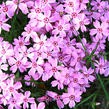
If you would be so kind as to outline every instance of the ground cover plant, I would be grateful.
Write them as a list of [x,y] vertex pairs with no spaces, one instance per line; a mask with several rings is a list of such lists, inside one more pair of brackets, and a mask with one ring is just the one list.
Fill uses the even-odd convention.
[[109,109],[109,44],[109,0],[1,0],[0,3],[0,109],[65,109]]

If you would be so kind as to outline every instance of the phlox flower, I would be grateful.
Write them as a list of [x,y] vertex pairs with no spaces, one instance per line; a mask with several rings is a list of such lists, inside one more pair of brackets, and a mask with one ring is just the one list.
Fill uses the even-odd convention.
[[12,27],[10,25],[6,23],[8,20],[5,15],[0,14],[0,34],[1,34],[2,29],[8,32],[10,31],[8,30]]
[[60,37],[65,37],[66,35],[66,31],[69,30],[70,26],[70,24],[68,23],[65,22],[67,21],[60,20],[58,24],[56,21],[55,27],[53,28],[55,28],[52,32],[52,34],[57,35],[59,34]]
[[26,25],[27,26],[23,29],[25,30],[22,34],[22,35],[25,39],[25,42],[29,42],[31,37],[33,40],[36,36],[37,38],[37,34],[33,29],[33,27],[31,27],[31,24],[30,24]]
[[24,56],[20,53],[16,52],[14,57],[10,57],[8,60],[10,66],[11,66],[10,70],[14,73],[18,70],[16,69],[19,69],[21,73],[22,72],[26,71],[26,65],[28,64],[27,59],[26,57],[22,57]]
[[57,94],[56,92],[48,91],[47,90],[46,94],[55,100],[56,100],[57,104],[57,107],[58,105],[59,109],[64,108],[64,105],[62,101],[61,102],[62,96]]
[[13,14],[14,14],[10,9],[9,5],[7,5],[3,2],[1,6],[0,4],[0,11],[1,15],[6,16],[6,15],[10,18],[12,18]]
[[28,102],[29,103],[34,103],[35,102],[34,98],[30,97],[32,98],[29,98],[31,93],[30,91],[26,91],[24,95],[22,96],[23,102],[23,109],[25,109],[29,108]]
[[36,50],[46,51],[48,49],[46,48],[47,44],[46,42],[47,36],[43,34],[34,38],[34,46],[33,46],[35,49]]
[[51,11],[49,10],[45,12],[43,13],[45,14],[40,14],[37,19],[39,20],[37,21],[39,21],[37,26],[39,27],[37,28],[41,28],[45,26],[46,30],[49,31],[52,29],[53,29],[53,27],[51,23],[55,20],[53,19],[55,18],[51,17]]
[[35,103],[31,104],[31,109],[45,109],[45,103],[44,102],[40,102],[38,105]]
[[3,63],[6,63],[6,59],[10,59],[8,58],[14,55],[14,51],[11,45],[12,44],[7,43],[9,42],[3,41],[0,45],[0,57]]
[[62,98],[65,105],[69,103],[69,107],[71,108],[75,107],[75,102],[80,102],[81,98],[81,93],[82,95],[81,91],[77,90],[75,90],[75,89],[70,87],[69,89],[68,87],[68,93],[63,93]]
[[74,22],[79,26],[76,26],[76,30],[78,30],[80,27],[82,32],[86,31],[86,29],[85,25],[88,25],[90,23],[89,20],[85,15],[86,14],[81,13],[83,14],[79,14],[78,18],[74,19],[73,22]]
[[40,74],[44,73],[43,72],[43,68],[40,66],[43,65],[43,59],[39,58],[36,57],[38,56],[34,56],[33,60],[32,58],[30,64],[28,67],[29,68],[30,68],[29,72],[28,73],[29,75],[33,75],[37,72]]
[[14,48],[18,49],[19,48],[30,44],[30,43],[25,41],[24,37],[19,36],[17,40],[15,37],[13,44],[16,46]]
[[89,81],[93,82],[95,80],[94,73],[94,69],[90,68],[88,69],[84,66],[83,65],[83,70],[82,71],[85,77],[84,78],[85,82],[88,83],[88,81]]
[[[105,72],[105,71],[109,66],[108,66],[109,65],[108,62],[106,60],[104,60],[104,57],[101,57],[97,63],[95,63],[95,66],[96,66],[96,73],[105,74],[105,75],[109,75],[108,72]],[[106,73],[106,74],[105,73]]]
[[11,96],[8,103],[9,104],[8,109],[12,109],[16,108],[17,109],[21,109],[22,100],[21,96],[22,97],[21,95],[23,94],[18,93],[16,94],[14,94],[12,98]]
[[10,96],[18,93],[17,90],[18,92],[18,88],[19,90],[22,86],[21,82],[18,82],[14,83],[14,79],[10,78],[12,79],[8,79],[7,82],[7,86],[5,88],[7,89],[4,89]]
[[72,0],[74,1],[70,0],[64,0],[65,5],[64,3],[65,8],[65,12],[67,12],[72,9],[76,9],[75,8],[77,9],[79,6],[79,2],[76,1],[78,0]]
[[61,73],[58,73],[54,76],[56,80],[54,80],[51,82],[52,86],[53,87],[57,86],[58,88],[58,90],[65,88],[64,87],[63,83],[65,79],[66,78],[62,77]]
[[109,35],[107,28],[108,25],[107,24],[102,22],[101,26],[100,23],[100,22],[96,20],[93,24],[96,29],[91,29],[90,31],[90,35],[95,35],[96,33],[96,37],[100,39],[104,36],[102,35],[107,36]]
[[18,5],[18,0],[13,0],[11,1],[6,1],[6,5],[9,5],[10,7],[10,9],[13,13],[17,10],[15,9],[19,9],[17,8],[21,9],[21,11],[25,14],[27,14],[29,12],[28,9],[27,5],[24,0],[19,0],[19,4]]

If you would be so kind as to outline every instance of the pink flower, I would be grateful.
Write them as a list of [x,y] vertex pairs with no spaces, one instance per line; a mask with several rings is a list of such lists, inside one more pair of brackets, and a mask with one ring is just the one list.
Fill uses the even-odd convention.
[[57,22],[55,26],[54,28],[55,28],[52,32],[52,34],[57,35],[58,33],[60,37],[65,37],[66,35],[66,31],[69,30],[70,26],[71,25],[62,20],[60,20],[58,24]]
[[26,91],[23,97],[22,96],[23,102],[23,109],[25,109],[29,108],[28,102],[29,103],[34,103],[35,102],[34,98],[29,98],[29,97],[31,93],[30,91]]
[[3,41],[0,45],[0,57],[3,63],[6,63],[6,59],[10,59],[8,58],[14,55],[14,51],[13,50],[12,45],[5,41]]
[[10,31],[8,30],[12,27],[8,24],[4,22],[6,22],[9,20],[5,18],[5,15],[0,14],[0,33],[1,35],[1,31],[2,29],[8,32]]
[[15,53],[15,57],[10,57],[8,61],[10,66],[11,66],[10,70],[14,73],[18,70],[16,69],[19,69],[21,73],[22,72],[26,71],[26,66],[28,63],[27,62],[27,58],[25,57],[23,57],[23,55],[17,52]]
[[30,26],[32,25],[28,24],[24,29],[26,30],[22,33],[22,35],[25,39],[25,42],[29,42],[31,37],[33,40],[34,38],[39,36],[36,35],[38,34],[32,29],[34,28]]
[[69,107],[71,108],[75,107],[75,102],[80,102],[81,96],[80,95],[82,94],[81,91],[77,90],[74,90],[74,88],[70,88],[72,87],[68,88],[68,93],[63,93],[62,98],[65,105],[69,103]]
[[47,50],[47,46],[46,48],[47,44],[46,42],[47,36],[43,34],[42,35],[38,37],[38,35],[35,39],[34,37],[34,43],[35,41],[33,48],[34,46],[35,50],[47,51],[45,50]]
[[[88,25],[90,23],[89,20],[85,15],[86,14],[81,13],[83,14],[79,14],[78,18],[74,19],[74,21],[72,21],[78,25],[76,28],[77,31],[79,29],[80,27],[82,32],[86,31],[86,29],[85,25]],[[77,27],[78,27],[78,28],[77,29]]]
[[1,6],[0,4],[0,11],[1,15],[5,16],[6,15],[10,18],[12,18],[13,14],[13,13],[10,9],[9,5],[7,5],[3,2]]
[[36,103],[31,104],[31,109],[45,109],[45,104],[46,103],[42,102],[38,104],[38,107]]
[[39,74],[43,74],[43,68],[40,66],[43,64],[43,60],[39,58],[39,60],[35,55],[33,59],[31,59],[31,62],[29,66],[27,67],[30,68],[31,68],[28,73],[30,75],[34,75],[37,71]]
[[12,109],[16,108],[17,109],[21,109],[22,100],[21,96],[22,97],[20,93],[18,94],[14,94],[12,98],[11,96],[8,103],[9,104],[8,109]]
[[57,104],[57,106],[60,108],[58,109],[64,108],[64,105],[62,101],[61,102],[62,97],[56,93],[51,91],[47,91],[46,94],[51,97],[55,100],[56,100]]
[[62,77],[63,76],[59,73],[58,73],[54,76],[56,80],[54,80],[51,82],[52,86],[53,87],[58,86],[58,90],[65,88],[64,87],[63,83],[65,79],[66,78]]
[[7,91],[8,94],[9,92],[9,95],[13,95],[19,92],[16,91],[22,87],[22,86],[21,82],[18,82],[14,83],[14,80],[12,78],[7,80],[7,84],[6,89],[3,89]]
[[95,35],[96,33],[96,37],[100,39],[104,36],[102,35],[107,36],[109,35],[109,34],[107,30],[107,26],[109,26],[105,23],[102,23],[100,26],[100,22],[96,20],[93,24],[96,29],[91,29],[90,31],[90,35]]
[[88,70],[84,65],[82,72],[83,72],[85,77],[84,76],[85,83],[89,83],[87,82],[89,81],[93,82],[95,80],[94,73],[94,69],[89,68]]

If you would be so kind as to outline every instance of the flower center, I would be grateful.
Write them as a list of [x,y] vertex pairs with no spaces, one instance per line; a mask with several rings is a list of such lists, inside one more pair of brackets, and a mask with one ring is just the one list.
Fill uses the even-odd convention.
[[102,28],[98,28],[97,31],[97,32],[102,33],[103,32]]
[[2,55],[3,53],[3,56],[6,52],[4,48],[1,52]]
[[55,67],[53,67],[52,70],[53,72],[57,72],[57,68]]
[[70,2],[68,3],[69,7],[74,7],[74,3],[72,2]]
[[62,25],[59,25],[58,28],[59,31],[62,31],[63,28]]
[[41,41],[40,40],[39,45],[43,46],[45,44],[43,43],[45,42]]
[[28,102],[28,99],[26,98],[23,99],[24,102]]
[[57,40],[56,42],[55,40],[53,43],[54,46],[57,46],[58,44]]
[[85,24],[83,23],[85,22],[81,21],[78,23],[82,26]]
[[14,90],[13,86],[12,88],[11,86],[9,89],[10,92],[13,92]]
[[13,104],[16,104],[16,100],[14,98],[12,101]]
[[37,63],[35,62],[32,63],[33,68],[36,68],[37,67]]
[[4,6],[2,10],[4,11],[2,12],[7,12],[8,10],[7,6]]
[[41,9],[40,8],[36,8],[35,11],[36,13],[40,13],[41,11]]
[[20,66],[21,64],[20,60],[19,62],[18,60],[16,63],[17,66]]
[[77,17],[77,13],[75,12],[72,13],[72,18],[76,18]]
[[77,83],[78,81],[77,77],[76,79],[75,77],[73,80],[74,83]]
[[73,96],[72,94],[69,98],[70,100],[74,100],[75,98],[74,94]]
[[100,63],[99,68],[102,69],[103,67],[102,63],[101,65]]

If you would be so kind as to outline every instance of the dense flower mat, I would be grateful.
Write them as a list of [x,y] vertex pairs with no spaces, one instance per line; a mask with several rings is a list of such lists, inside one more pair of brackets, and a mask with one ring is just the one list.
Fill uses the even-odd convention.
[[[64,108],[66,105],[70,108],[74,108],[77,103],[81,102],[82,98],[82,94],[86,92],[86,88],[90,88],[90,84],[96,80],[100,81],[101,86],[104,91],[109,101],[109,96],[104,86],[99,74],[109,77],[109,63],[106,57],[106,44],[109,40],[109,5],[108,1],[94,0],[6,0],[5,2],[1,2],[0,7],[0,33],[2,37],[0,37],[0,102],[1,106],[0,109],[4,108],[13,109],[43,109],[47,107],[52,102],[56,101],[58,109]],[[28,22],[27,22],[21,35],[16,38],[13,37],[13,41],[10,45],[11,40],[14,30],[13,28],[16,21],[16,16],[19,16],[19,13],[21,13],[28,18]],[[10,34],[10,39],[8,36],[5,42],[6,37],[2,34],[6,32]],[[24,18],[21,22],[25,22]],[[12,21],[12,23],[9,22]]]

